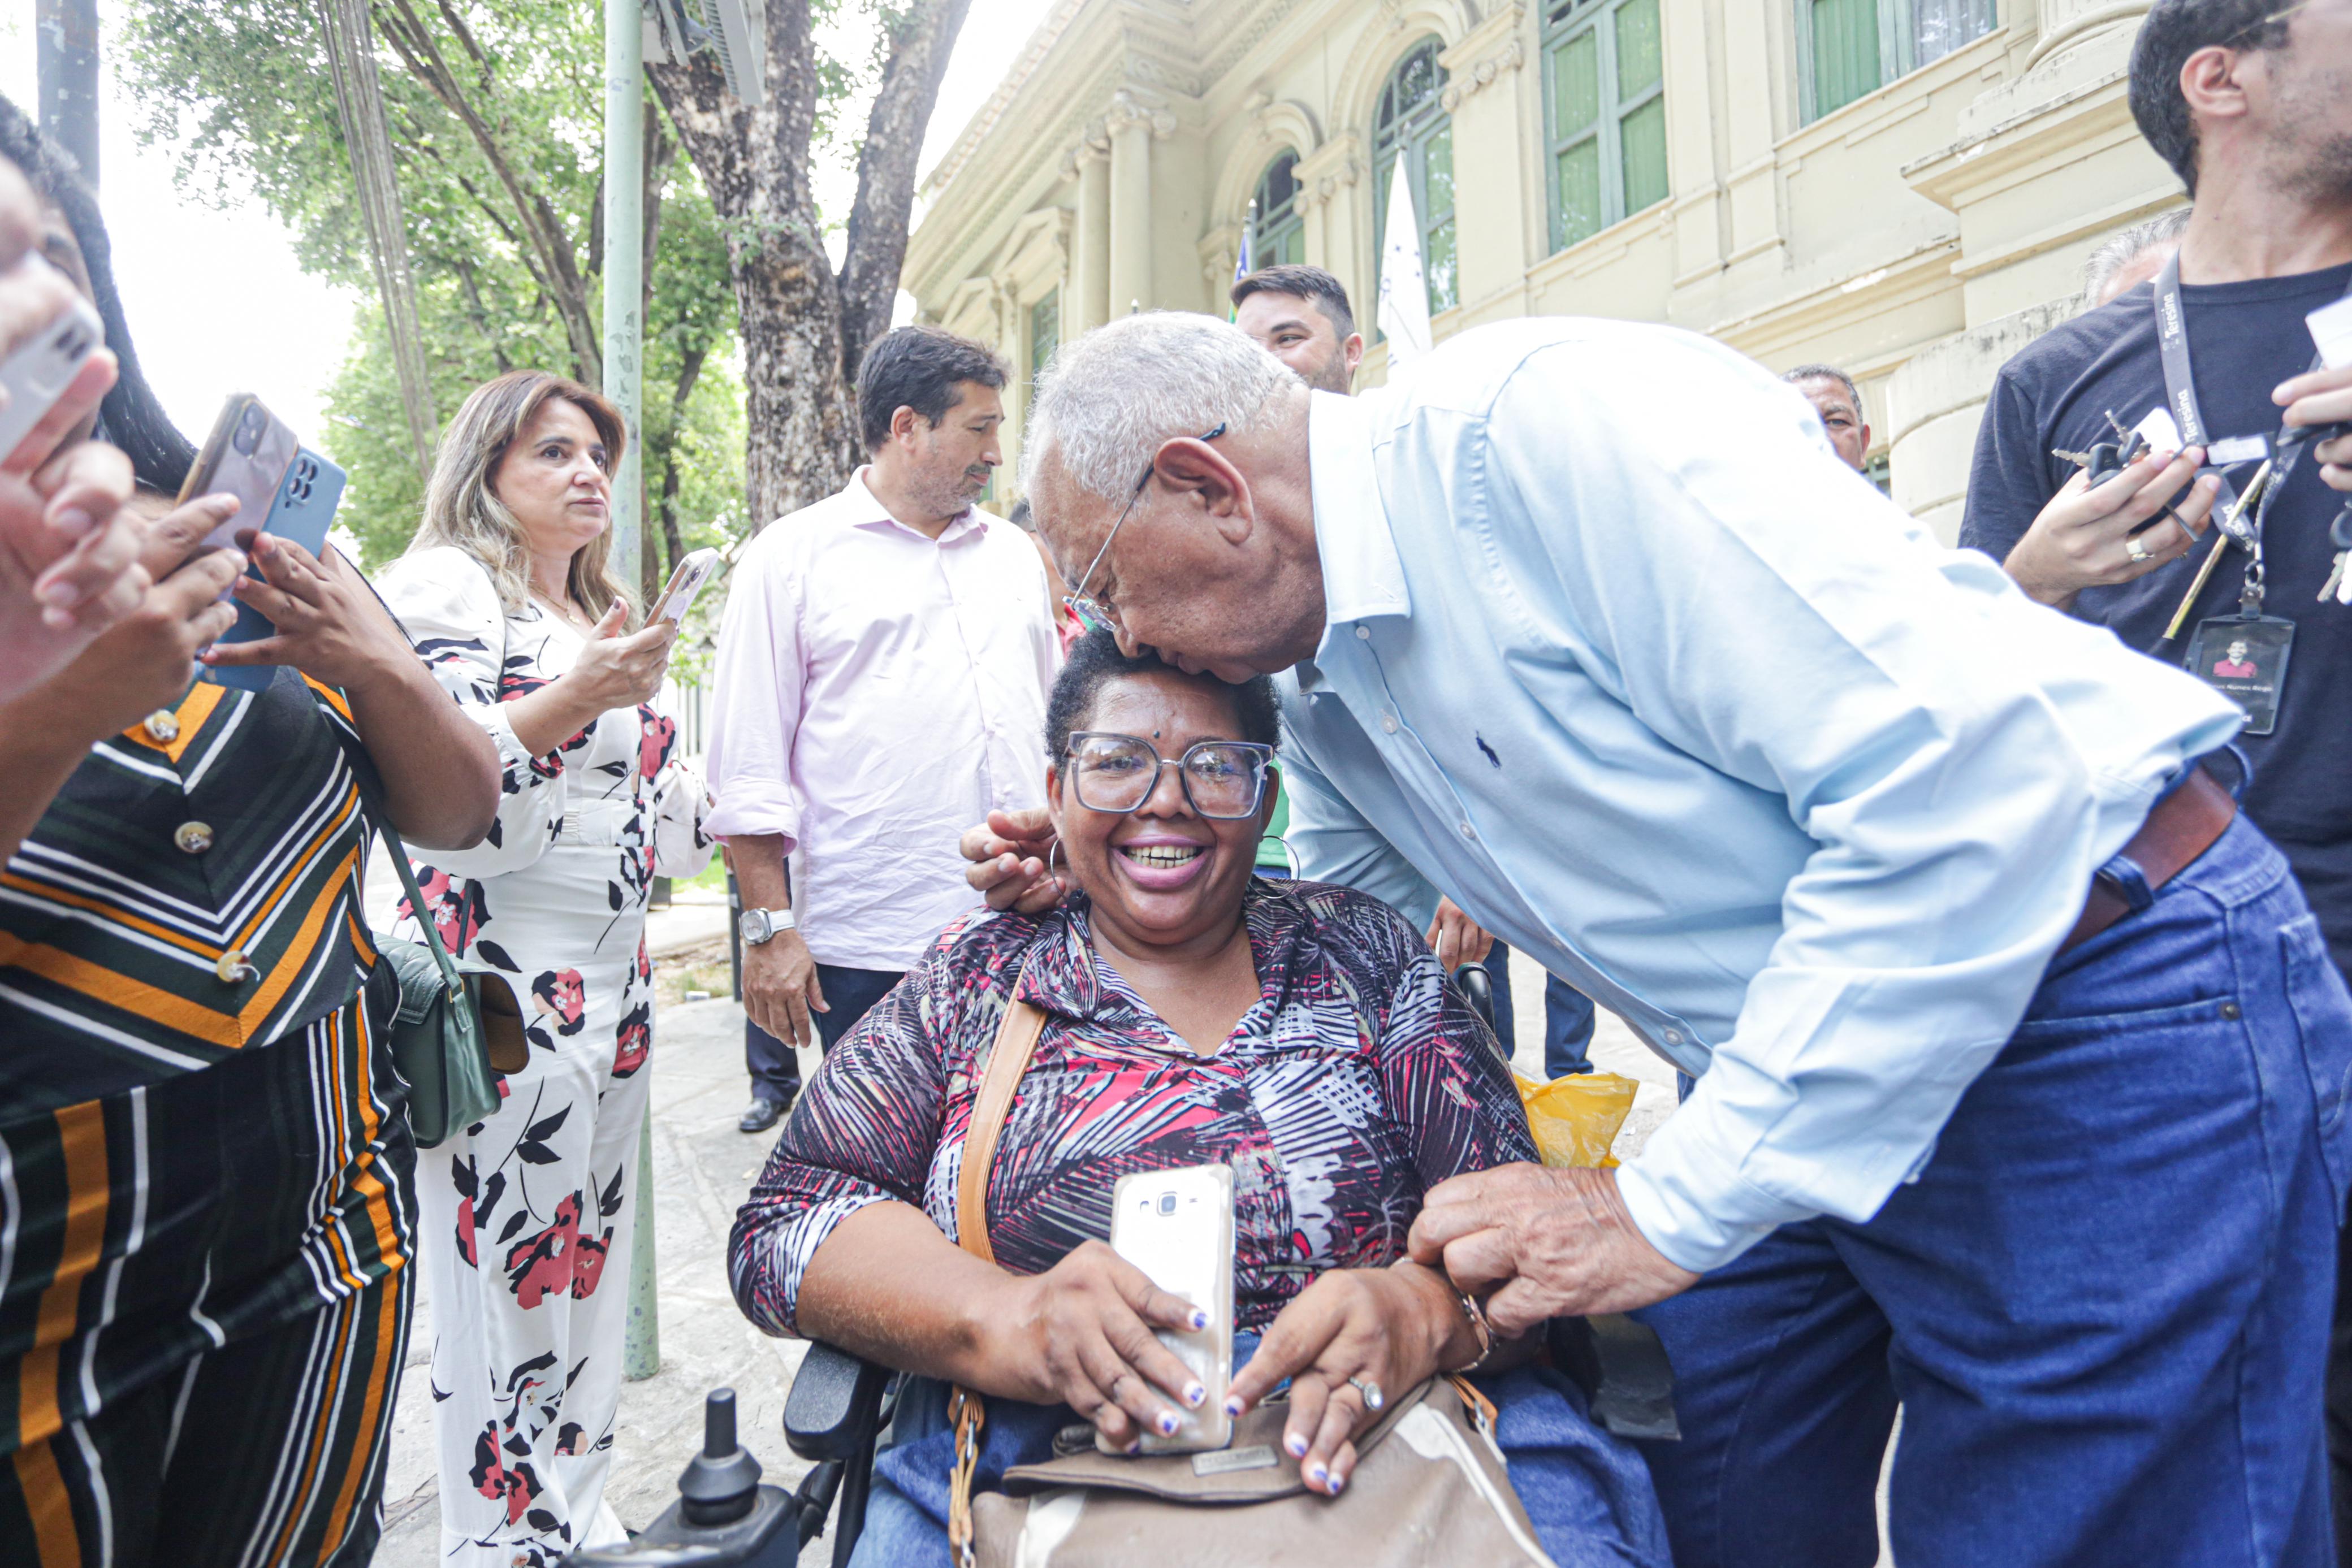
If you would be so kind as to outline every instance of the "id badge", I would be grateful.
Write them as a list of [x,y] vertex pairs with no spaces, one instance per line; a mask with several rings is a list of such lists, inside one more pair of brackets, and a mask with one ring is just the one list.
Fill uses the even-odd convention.
[[2245,733],[2261,737],[2273,731],[2295,632],[2294,622],[2279,617],[2242,615],[2210,619],[2199,623],[2186,659],[2187,670],[2236,702],[2249,716]]

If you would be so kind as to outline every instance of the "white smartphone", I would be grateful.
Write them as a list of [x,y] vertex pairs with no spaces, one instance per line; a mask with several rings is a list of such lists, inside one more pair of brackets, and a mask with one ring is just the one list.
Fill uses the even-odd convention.
[[1232,1375],[1234,1225],[1233,1176],[1229,1166],[1214,1165],[1125,1176],[1114,1186],[1111,1242],[1114,1251],[1150,1276],[1157,1286],[1209,1312],[1210,1322],[1198,1333],[1159,1329],[1156,1336],[1192,1371],[1208,1392],[1201,1406],[1192,1411],[1171,1400],[1181,1424],[1173,1437],[1148,1431],[1141,1440],[1146,1453],[1184,1453],[1221,1448],[1231,1440],[1231,1421],[1223,1408]]
[[[10,456],[64,393],[82,366],[104,343],[104,327],[94,308],[77,293],[67,310],[43,328],[0,365],[0,388],[5,388],[5,404],[0,407],[0,462]],[[29,254],[18,267],[47,267],[47,262]]]
[[679,622],[710,575],[719,558],[719,551],[710,547],[690,552],[681,559],[647,619],[646,625],[664,618]]

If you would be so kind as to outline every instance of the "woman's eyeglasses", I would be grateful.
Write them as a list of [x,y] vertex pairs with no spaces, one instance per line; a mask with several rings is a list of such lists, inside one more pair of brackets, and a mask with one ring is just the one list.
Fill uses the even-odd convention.
[[[1068,747],[1069,775],[1079,804],[1098,812],[1124,814],[1142,807],[1156,788],[1161,770],[1170,764],[1146,738],[1104,732],[1080,732],[1071,736]],[[1275,755],[1272,747],[1250,742],[1215,740],[1194,743],[1175,762],[1185,798],[1198,815],[1213,820],[1240,820],[1255,815],[1261,802],[1266,771]]]
[[[1108,605],[1087,596],[1087,591],[1116,536],[1149,486],[1156,466],[1156,455],[1154,463],[1148,465],[1114,525],[1074,591],[1065,597],[1064,604],[1086,630],[1091,632],[1116,632],[1115,613]],[[1226,433],[1227,423],[1222,422],[1198,438],[1203,442],[1213,441]]]

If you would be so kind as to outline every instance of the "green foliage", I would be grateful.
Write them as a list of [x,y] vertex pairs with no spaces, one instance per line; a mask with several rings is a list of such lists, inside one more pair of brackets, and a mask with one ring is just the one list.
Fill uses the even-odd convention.
[[[378,67],[390,124],[436,424],[447,419],[472,387],[509,368],[531,367],[580,376],[579,323],[600,320],[603,64],[601,5],[595,0],[383,0],[375,6]],[[421,499],[317,10],[299,0],[127,0],[119,68],[145,117],[141,140],[176,151],[180,188],[192,198],[249,190],[292,229],[303,267],[363,293],[345,364],[330,391],[325,448],[352,476],[339,520],[359,536],[371,566],[399,553],[414,528]],[[658,498],[668,465],[679,465],[677,509],[688,549],[743,529],[741,400],[724,236],[689,162],[672,156],[661,191],[642,384],[649,535],[659,544]],[[699,369],[676,413],[677,382],[689,365]],[[492,147],[467,125],[459,108],[477,116]]]

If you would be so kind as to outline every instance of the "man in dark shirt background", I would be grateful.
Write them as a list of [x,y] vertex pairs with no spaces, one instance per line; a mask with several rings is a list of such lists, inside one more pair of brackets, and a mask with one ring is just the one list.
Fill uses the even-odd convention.
[[[1959,543],[1989,552],[2034,598],[2111,628],[2128,644],[2180,664],[2204,620],[2237,614],[2248,556],[2207,527],[2221,470],[2242,490],[2259,465],[2284,417],[2313,423],[2352,394],[2321,392],[2285,410],[2274,393],[2313,364],[2314,344],[2305,316],[2342,298],[2352,282],[2352,0],[2157,0],[2134,47],[2128,96],[2142,133],[2181,177],[2196,204],[2179,251],[2180,295],[2196,396],[2215,464],[2194,480],[2205,451],[2156,452],[2094,489],[2057,450],[2082,452],[2115,437],[2107,413],[2129,428],[2168,403],[2153,286],[2145,282],[2043,335],[2000,372],[1980,429]],[[2351,483],[2349,440],[2305,455],[2271,506],[2263,538],[2266,574],[2263,612],[2296,623],[2274,730],[2240,739],[2253,767],[2242,804],[2294,865],[2338,966],[2352,973],[2352,606],[2317,600],[2335,561],[2328,527]],[[2339,1561],[2352,1564],[2352,1330],[2342,1290],[2327,1398]],[[2173,640],[2158,648],[2210,549],[2226,550]],[[2168,518],[2147,525],[2165,502],[2199,530],[2197,539]]]

